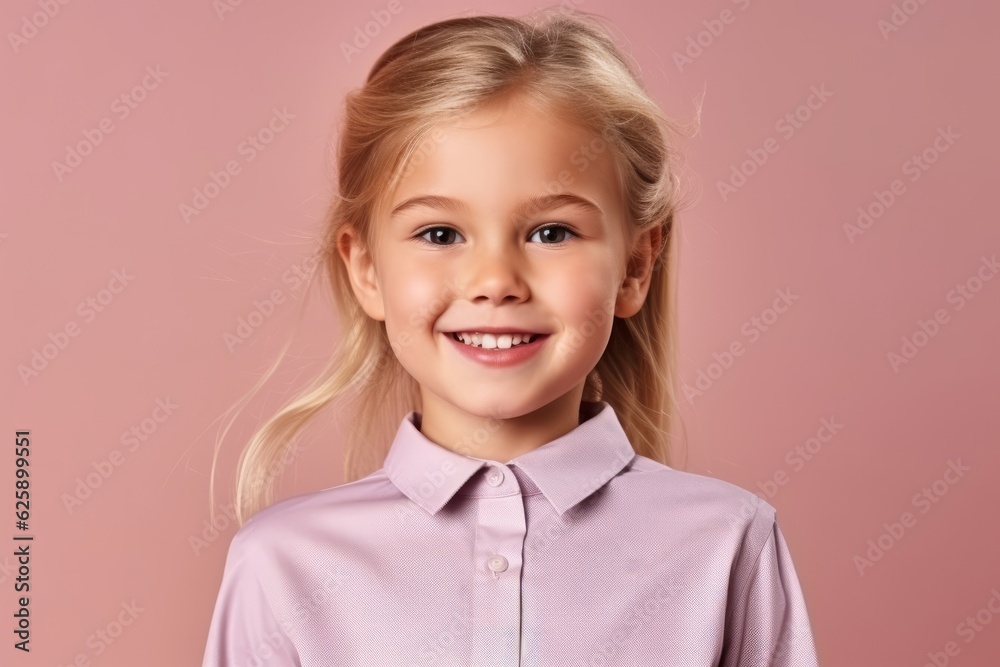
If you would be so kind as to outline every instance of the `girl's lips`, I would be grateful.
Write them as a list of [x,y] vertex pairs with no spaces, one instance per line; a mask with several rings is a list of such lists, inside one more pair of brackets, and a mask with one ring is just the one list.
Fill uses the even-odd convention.
[[537,334],[530,343],[524,343],[505,349],[486,349],[469,345],[455,338],[452,333],[445,333],[445,335],[458,352],[467,358],[489,367],[509,367],[523,362],[533,357],[542,347],[549,338],[549,334]]

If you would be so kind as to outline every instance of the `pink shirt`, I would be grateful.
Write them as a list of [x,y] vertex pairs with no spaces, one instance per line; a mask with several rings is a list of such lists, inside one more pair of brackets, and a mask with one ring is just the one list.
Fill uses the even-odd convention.
[[363,479],[280,501],[255,514],[232,539],[202,663],[204,667],[319,666],[588,667],[600,665],[694,667],[813,667],[817,660],[805,601],[773,507],[750,492],[722,480],[676,470],[635,453],[611,406],[603,401],[581,403],[581,423],[571,432],[505,463],[455,453],[427,439],[420,431],[420,413],[410,412],[402,421],[382,468]]

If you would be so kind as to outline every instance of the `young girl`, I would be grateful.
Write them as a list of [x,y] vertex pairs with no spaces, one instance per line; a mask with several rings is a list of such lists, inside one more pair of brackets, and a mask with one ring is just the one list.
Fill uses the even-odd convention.
[[[322,377],[263,426],[240,458],[236,502],[241,526],[231,544],[204,654],[205,666],[531,666],[811,667],[817,661],[803,594],[772,506],[733,484],[668,467],[667,435],[676,404],[673,297],[678,179],[665,131],[671,128],[602,24],[587,14],[559,10],[523,20],[491,16],[457,18],[427,26],[398,41],[376,61],[363,88],[348,95],[338,157],[338,196],[330,212],[323,256],[343,324],[342,349]],[[358,397],[358,436],[349,443],[347,483],[270,504],[274,469],[309,418],[348,392]]]

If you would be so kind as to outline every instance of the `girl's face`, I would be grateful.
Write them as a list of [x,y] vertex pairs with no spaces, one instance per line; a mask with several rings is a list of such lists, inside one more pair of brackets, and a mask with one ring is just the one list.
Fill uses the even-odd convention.
[[[575,417],[588,373],[596,366],[609,340],[614,316],[629,317],[640,309],[649,285],[649,263],[642,278],[627,278],[624,205],[617,186],[608,144],[564,119],[510,107],[500,111],[478,112],[457,123],[439,126],[419,150],[390,199],[390,216],[377,222],[379,238],[371,267],[356,248],[347,259],[356,295],[369,316],[384,321],[396,357],[421,386],[424,417],[513,419],[536,411],[560,399]],[[475,331],[484,326],[549,334],[535,354],[525,361],[504,368],[485,365],[463,355],[450,335],[456,331]]]

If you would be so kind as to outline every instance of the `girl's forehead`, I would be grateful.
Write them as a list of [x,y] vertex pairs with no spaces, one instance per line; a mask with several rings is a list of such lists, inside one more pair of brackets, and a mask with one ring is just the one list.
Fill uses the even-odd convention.
[[506,98],[489,103],[467,112],[455,118],[441,121],[438,125],[439,128],[473,129],[486,127],[496,124],[523,122],[532,122],[571,127],[583,132],[588,131],[582,117],[575,113],[567,103],[553,100],[540,100],[530,97],[526,94],[513,94]]
[[395,193],[397,202],[417,194],[444,194],[440,190],[453,189],[472,194],[483,200],[545,192],[550,193],[584,189],[608,201],[616,194],[613,161],[610,148],[600,137],[581,125],[543,114],[499,113],[492,111],[443,124],[430,133],[430,139],[420,144],[405,165]]
[[555,115],[516,109],[499,111],[490,109],[471,113],[459,119],[443,122],[433,127],[410,158],[405,173],[413,173],[423,167],[425,172],[439,168],[454,167],[464,162],[475,162],[465,165],[479,171],[506,163],[524,173],[569,169],[582,174],[590,164],[610,158],[609,146],[594,132],[577,120]]

